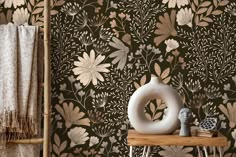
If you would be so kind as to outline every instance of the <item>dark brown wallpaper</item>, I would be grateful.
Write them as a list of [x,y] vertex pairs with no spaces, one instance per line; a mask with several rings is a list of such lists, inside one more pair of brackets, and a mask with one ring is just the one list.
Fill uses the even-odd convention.
[[[152,74],[161,77],[164,82],[176,88],[182,97],[185,105],[191,109],[194,113],[193,125],[197,125],[206,118],[213,117],[218,119],[217,128],[223,135],[227,136],[229,145],[224,150],[224,157],[236,157],[236,51],[236,2],[228,0],[159,0],[73,0],[51,0],[52,9],[51,13],[52,43],[51,67],[52,71],[52,157],[128,157],[127,132],[130,126],[127,116],[127,106],[130,97],[135,90],[149,81]],[[18,24],[26,22],[37,25],[42,25],[43,21],[43,1],[33,0],[28,1],[20,0],[0,0],[0,18],[1,23],[9,21]],[[150,156],[177,157],[189,157],[196,156],[196,147],[171,147],[152,147]],[[166,105],[160,100],[153,100],[147,105],[146,116],[151,120],[162,118]],[[137,147],[134,151],[135,156],[140,156],[143,148]]]

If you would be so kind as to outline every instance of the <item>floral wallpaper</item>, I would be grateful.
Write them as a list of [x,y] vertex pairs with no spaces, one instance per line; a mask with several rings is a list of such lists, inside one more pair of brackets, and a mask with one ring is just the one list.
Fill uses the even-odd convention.
[[[193,126],[197,126],[201,121],[208,117],[214,117],[218,119],[217,130],[228,138],[228,146],[223,149],[224,157],[236,157],[236,139],[236,2],[232,0],[130,0],[51,0],[51,15],[52,51],[51,56],[52,62],[51,66],[52,84],[52,137],[51,157],[128,157],[127,132],[131,127],[127,116],[127,109],[129,98],[135,90],[149,81],[152,75],[161,77],[163,81],[176,89],[183,98],[184,105],[194,112]],[[18,24],[28,23],[43,26],[43,0],[0,0],[0,23],[12,22]],[[177,157],[189,157],[196,156],[197,152],[195,147],[168,146],[164,147],[152,147],[150,156]],[[154,121],[162,118],[166,108],[165,102],[157,99],[150,102],[145,109],[146,118]],[[136,157],[141,156],[143,149],[137,146],[133,152]],[[208,152],[212,153],[212,149],[209,148]]]

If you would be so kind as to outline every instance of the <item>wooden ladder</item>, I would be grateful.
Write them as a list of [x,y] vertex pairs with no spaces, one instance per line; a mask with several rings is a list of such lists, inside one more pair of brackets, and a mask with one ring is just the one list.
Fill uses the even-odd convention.
[[43,113],[44,117],[43,130],[43,137],[41,138],[24,139],[14,140],[8,141],[8,143],[21,144],[43,144],[43,157],[49,157],[50,136],[50,116],[51,96],[51,86],[50,67],[50,0],[44,0],[44,28],[42,31],[44,35],[44,85],[43,83],[44,89],[44,109]]

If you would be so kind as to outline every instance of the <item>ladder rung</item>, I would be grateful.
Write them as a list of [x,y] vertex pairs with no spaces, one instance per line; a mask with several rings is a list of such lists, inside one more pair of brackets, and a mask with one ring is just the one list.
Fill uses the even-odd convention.
[[8,141],[8,143],[23,144],[39,144],[43,143],[43,138],[33,138],[31,139],[26,139],[12,140]]

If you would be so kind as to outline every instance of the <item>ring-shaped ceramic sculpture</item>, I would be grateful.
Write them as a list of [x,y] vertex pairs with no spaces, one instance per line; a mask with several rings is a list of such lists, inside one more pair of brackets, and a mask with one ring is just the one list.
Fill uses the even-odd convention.
[[[145,134],[169,134],[175,131],[179,128],[179,124],[178,115],[181,108],[183,108],[183,103],[181,98],[177,91],[175,90],[171,87],[163,83],[162,80],[156,77],[152,77],[150,82],[147,84],[137,89],[133,94],[130,99],[128,106],[128,116],[131,124],[137,132]],[[156,98],[164,100],[167,106],[168,110],[166,115],[162,120],[158,121],[151,121],[146,118],[144,111],[144,109],[147,103],[151,100],[156,99]]]

